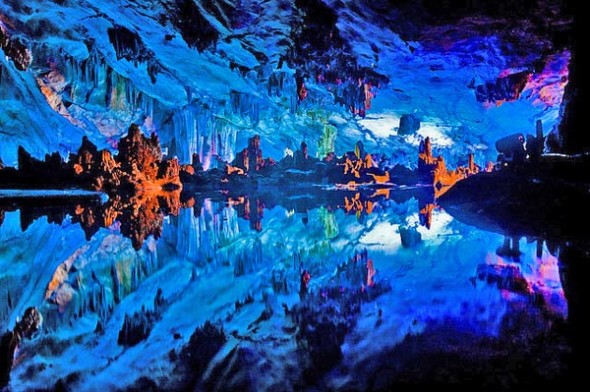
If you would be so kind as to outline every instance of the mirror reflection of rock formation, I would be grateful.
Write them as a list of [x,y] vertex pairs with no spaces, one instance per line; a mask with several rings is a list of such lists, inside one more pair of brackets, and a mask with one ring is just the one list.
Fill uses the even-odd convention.
[[[290,192],[281,190],[284,185],[308,185],[326,182],[336,185],[343,192],[335,193],[313,190],[313,195],[319,200],[310,205],[326,205],[330,210],[342,209],[348,214],[355,214],[360,222],[379,207],[379,201],[389,199],[394,182],[407,185],[421,183],[432,184],[436,198],[456,182],[480,171],[470,154],[468,166],[447,171],[443,157],[433,158],[429,137],[420,144],[418,167],[416,171],[380,165],[374,155],[366,151],[362,142],[357,142],[352,150],[339,157],[330,151],[322,160],[310,156],[307,145],[303,140],[299,149],[277,162],[270,158],[264,158],[259,135],[251,137],[246,148],[239,152],[231,163],[225,163],[225,170],[213,169],[204,171],[198,154],[193,154],[191,163],[181,165],[176,158],[169,159],[164,156],[157,135],[145,136],[136,124],[131,124],[127,134],[118,143],[118,153],[114,155],[108,150],[99,150],[85,135],[77,152],[71,154],[67,162],[57,153],[47,154],[43,161],[34,158],[21,147],[18,152],[18,168],[0,168],[0,187],[23,189],[63,189],[72,187],[102,192],[109,196],[104,204],[95,197],[77,201],[80,197],[73,198],[62,207],[56,204],[55,209],[48,212],[30,202],[17,201],[16,205],[21,209],[21,224],[24,231],[39,215],[47,215],[50,222],[61,223],[67,214],[72,216],[74,222],[80,223],[88,239],[101,228],[115,227],[132,240],[133,247],[138,250],[149,235],[158,238],[161,233],[164,215],[177,215],[180,206],[201,205],[191,200],[191,193],[223,190],[242,197],[232,201],[238,210],[239,215],[250,222],[252,230],[261,231],[263,212],[266,206],[292,202],[278,200]],[[282,187],[273,197],[267,192],[262,198],[250,191],[259,184]],[[426,206],[426,210],[420,212],[421,223],[429,228],[433,206]],[[12,206],[0,206],[0,211],[16,209]],[[394,199],[404,192],[395,192]]]
[[355,216],[359,222],[363,222],[365,217],[375,212],[387,209],[390,203],[401,204],[412,198],[418,200],[420,221],[422,225],[429,229],[432,221],[432,214],[436,207],[432,188],[419,187],[403,189],[367,189],[327,191],[320,188],[314,188],[303,194],[299,189],[281,188],[283,189],[240,191],[211,191],[196,193],[178,190],[124,194],[114,194],[105,202],[96,194],[80,197],[54,200],[40,199],[18,199],[0,203],[0,212],[20,210],[21,229],[25,231],[34,220],[46,215],[49,223],[62,224],[65,218],[70,215],[72,223],[79,223],[88,240],[102,228],[120,231],[123,236],[130,238],[134,249],[139,250],[146,238],[152,235],[157,239],[161,235],[165,217],[169,215],[177,217],[181,208],[193,208],[194,216],[200,216],[202,207],[207,199],[235,209],[239,217],[250,222],[250,229],[261,232],[263,228],[264,209],[273,209],[277,205],[304,215],[304,219],[309,219],[307,213],[315,208],[324,207],[330,213],[340,210],[349,215]]
[[42,316],[37,309],[33,307],[29,307],[25,311],[21,320],[17,321],[13,330],[7,332],[2,335],[0,339],[0,389],[8,385],[10,378],[10,374],[15,358],[15,354],[22,340],[31,338],[40,327],[43,320]]

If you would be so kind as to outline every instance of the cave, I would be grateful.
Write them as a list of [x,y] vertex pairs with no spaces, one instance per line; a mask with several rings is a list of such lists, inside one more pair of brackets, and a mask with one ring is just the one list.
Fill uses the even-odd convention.
[[590,204],[590,139],[583,125],[587,61],[582,48],[582,6],[574,1],[552,0],[295,0],[129,0],[109,1],[6,0],[0,8],[0,390],[28,391],[55,390],[435,390],[446,387],[496,391],[571,387],[584,378],[587,293],[583,288],[589,261],[590,231],[584,217]]

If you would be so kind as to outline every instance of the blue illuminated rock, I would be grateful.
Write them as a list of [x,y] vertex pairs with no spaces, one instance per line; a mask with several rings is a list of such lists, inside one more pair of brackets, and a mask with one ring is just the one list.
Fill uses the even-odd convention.
[[411,114],[405,114],[401,116],[399,124],[398,133],[400,135],[406,135],[414,133],[420,129],[420,121],[415,115]]
[[407,247],[405,248],[410,248],[415,246],[422,241],[422,237],[415,227],[400,227],[399,230],[401,241],[402,246]]

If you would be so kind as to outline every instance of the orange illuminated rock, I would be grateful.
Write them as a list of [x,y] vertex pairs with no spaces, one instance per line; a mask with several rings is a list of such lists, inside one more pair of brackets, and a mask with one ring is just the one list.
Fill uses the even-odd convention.
[[260,147],[260,135],[256,135],[248,139],[248,146],[236,154],[235,158],[229,165],[229,169],[226,165],[226,174],[246,174],[255,172],[259,172],[263,169],[276,165],[276,162],[271,158],[264,159],[262,151]]
[[157,178],[155,182],[161,184],[162,188],[170,187],[174,187],[181,188],[182,186],[180,179],[180,170],[181,170],[179,162],[177,158],[172,159],[168,160],[158,163],[158,171]]
[[158,163],[163,159],[158,137],[153,132],[150,138],[144,136],[139,128],[136,124],[132,124],[128,130],[128,134],[121,139],[118,144],[118,151],[117,160],[121,165],[122,170],[128,173],[132,173],[136,170],[141,173],[148,180],[153,180],[157,178],[158,170]]
[[469,154],[467,167],[460,166],[453,170],[447,169],[443,156],[433,157],[432,152],[432,148],[430,138],[426,137],[424,141],[420,143],[419,149],[418,166],[418,172],[422,179],[427,181],[431,181],[435,189],[435,196],[437,197],[441,195],[457,182],[470,176],[479,173],[481,169],[474,161],[474,157],[472,153]]
[[180,171],[185,173],[191,176],[195,174],[195,171],[192,165],[184,164],[180,166]]
[[420,143],[419,150],[419,159],[418,166],[420,170],[421,165],[432,165],[436,164],[436,159],[432,155],[432,149],[430,139],[429,137],[426,137],[424,141]]
[[389,182],[390,180],[390,175],[388,171],[386,171],[385,174],[381,175],[379,175],[371,173],[366,173],[370,176],[374,178],[375,183],[380,184],[385,184]]
[[81,225],[88,239],[101,228],[112,228],[119,229],[124,236],[130,238],[134,249],[139,250],[143,245],[145,239],[151,235],[158,239],[161,234],[165,215],[177,216],[182,205],[180,198],[180,189],[168,191],[157,188],[145,188],[139,192],[128,195],[124,194],[113,194],[106,203],[98,206],[85,208],[81,207],[75,209],[72,221]]
[[236,154],[236,157],[233,162],[233,167],[241,169],[244,173],[248,172],[250,167],[249,163],[248,150],[247,148],[244,148],[240,153]]
[[[67,281],[69,272],[73,264],[79,256],[88,250],[89,246],[86,245],[78,249],[67,259],[57,267],[53,275],[51,280],[48,285],[45,295],[45,300],[50,300],[53,298],[54,302],[56,302],[57,295],[56,294],[60,289]],[[60,303],[60,309],[63,310],[63,307],[68,303]]]
[[305,86],[305,83],[301,83],[300,87],[298,89],[298,97],[300,101],[302,101],[306,98],[308,94],[307,90]]
[[252,170],[259,171],[264,164],[264,161],[261,148],[260,147],[260,135],[256,135],[249,139],[247,153],[248,153],[249,169],[251,172]]
[[153,235],[156,239],[160,237],[163,225],[164,215],[160,208],[156,194],[150,192],[150,194],[134,197],[129,204],[123,206],[122,213],[119,219],[121,224],[120,229],[123,235],[130,238],[133,246],[136,250],[140,249],[143,243],[148,236]]
[[100,178],[97,182],[100,189],[108,190],[123,185],[128,185],[137,192],[143,190],[177,189],[183,187],[180,178],[181,167],[177,159],[163,160],[159,139],[153,132],[149,139],[142,134],[137,124],[132,124],[129,129],[128,134],[118,142],[118,155],[113,159],[107,151],[101,152],[96,164],[100,171]]
[[243,169],[239,167],[235,167],[228,164],[225,168],[226,174],[230,175],[235,174],[240,175],[244,175],[245,173]]
[[94,190],[102,190],[108,192],[120,186],[122,179],[126,174],[120,169],[120,165],[114,159],[110,151],[106,150],[98,150],[96,146],[84,135],[81,146],[76,154],[70,154],[68,165],[76,176],[83,180]]

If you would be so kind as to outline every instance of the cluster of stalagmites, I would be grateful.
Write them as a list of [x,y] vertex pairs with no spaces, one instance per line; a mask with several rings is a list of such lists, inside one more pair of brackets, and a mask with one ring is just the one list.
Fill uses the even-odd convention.
[[[367,152],[360,141],[356,143],[354,150],[339,156],[332,152],[320,159],[311,157],[308,152],[307,144],[302,142],[300,148],[295,151],[286,151],[285,157],[276,162],[270,158],[263,159],[259,135],[249,139],[248,147],[239,152],[231,163],[226,163],[224,176],[220,181],[234,185],[240,185],[246,182],[242,177],[247,176],[252,181],[264,183],[269,180],[275,183],[295,184],[321,182],[352,187],[365,184],[386,186],[395,184],[406,185],[421,183],[432,184],[441,193],[460,180],[483,170],[474,161],[473,153],[469,155],[467,166],[460,166],[453,170],[447,169],[443,156],[433,157],[431,143],[428,137],[420,143],[417,170],[412,170],[399,165],[389,167],[379,159],[378,155]],[[408,117],[403,123],[406,128],[413,129],[419,126],[419,121],[412,116]],[[488,165],[484,170],[488,171],[492,168]]]
[[137,124],[132,124],[127,135],[120,140],[118,146],[118,153],[114,158],[108,150],[100,150],[85,137],[77,154],[71,154],[70,159],[66,167],[71,167],[75,174],[91,181],[91,185],[95,190],[114,191],[122,188],[136,193],[147,190],[167,188],[172,189],[181,187],[180,176],[180,166],[177,159],[163,159],[162,153],[158,137],[153,133],[149,138],[142,134]]
[[[420,143],[419,149],[418,174],[432,183],[435,188],[435,195],[438,196],[458,181],[480,172],[483,169],[476,164],[475,165],[473,153],[469,154],[467,167],[460,166],[453,170],[447,169],[443,156],[433,157],[431,143],[429,137]],[[490,163],[484,170],[489,171],[493,169]]]
[[181,168],[177,159],[164,159],[157,135],[153,134],[149,138],[143,135],[136,124],[132,124],[127,135],[119,140],[118,153],[114,157],[108,149],[100,150],[85,136],[77,153],[71,153],[67,162],[57,152],[46,155],[44,160],[35,159],[21,146],[18,150],[18,169],[6,167],[0,170],[0,182],[4,187],[48,189],[75,187],[105,192],[109,195],[113,193],[143,193],[156,190],[181,189],[180,172]]
[[299,149],[292,151],[287,149],[284,157],[278,163],[271,158],[263,159],[259,136],[255,136],[249,140],[248,147],[238,153],[235,159],[225,167],[225,177],[222,182],[233,184],[245,183],[239,176],[248,176],[252,181],[294,185],[305,183],[316,183],[325,180],[330,183],[348,185],[358,185],[367,183],[380,184],[388,184],[390,177],[386,170],[378,167],[377,163],[373,161],[372,155],[364,151],[362,142],[358,142],[354,151],[347,152],[342,157],[338,157],[332,152],[321,159],[310,156],[307,144],[302,142]]
[[[112,155],[108,149],[100,150],[85,136],[77,153],[71,153],[67,162],[57,153],[47,154],[43,161],[34,158],[20,146],[18,153],[18,168],[0,168],[0,183],[3,187],[30,188],[64,188],[73,186],[105,192],[111,196],[123,194],[141,195],[154,192],[179,190],[185,187],[216,187],[250,185],[258,183],[293,184],[325,181],[334,184],[354,186],[364,184],[386,185],[425,182],[440,187],[453,185],[457,181],[480,171],[470,154],[468,166],[447,170],[443,157],[433,157],[429,137],[422,142],[419,149],[418,170],[414,171],[396,166],[392,168],[384,165],[376,155],[365,151],[362,141],[357,142],[353,151],[349,151],[339,157],[332,152],[320,159],[309,155],[307,144],[303,141],[296,151],[286,150],[285,156],[278,162],[270,158],[264,158],[258,134],[249,139],[247,147],[237,153],[233,162],[226,162],[224,170],[214,169],[204,171],[198,155],[194,153],[190,164],[180,164],[176,158],[168,159],[163,156],[157,135],[153,134],[149,137],[144,136],[137,125],[132,124],[127,135],[118,142],[118,155]],[[406,120],[408,128],[419,126],[412,117]]]
[[[110,227],[116,222],[120,222],[120,230],[125,236],[131,238],[134,249],[139,249],[149,234],[159,238],[165,213],[177,214],[180,208],[181,172],[192,170],[192,166],[181,167],[177,159],[164,159],[158,138],[154,133],[149,137],[144,136],[137,125],[132,124],[127,135],[120,140],[118,146],[118,154],[114,155],[107,149],[100,150],[85,136],[77,153],[71,153],[67,162],[57,153],[47,154],[44,160],[35,159],[21,146],[18,151],[18,169],[10,167],[0,168],[0,183],[3,188],[30,189],[62,189],[74,187],[106,193],[109,197],[106,203],[79,203],[68,208],[61,208],[51,220],[60,223],[66,212],[73,217],[73,221],[81,223],[88,239],[102,227]],[[40,212],[30,206],[25,206],[21,211],[21,223],[24,230],[39,213],[46,213],[47,209],[43,208]],[[30,218],[22,215],[31,209]]]
[[[134,248],[139,249],[148,236],[160,237],[165,214],[177,215],[182,206],[192,207],[195,201],[190,196],[195,190],[210,189],[242,190],[261,185],[285,185],[294,186],[313,183],[329,183],[353,189],[360,185],[368,184],[384,187],[422,183],[434,184],[435,196],[440,195],[456,182],[481,170],[474,162],[471,154],[467,166],[448,171],[442,157],[434,158],[428,137],[420,145],[417,171],[398,165],[390,167],[374,154],[367,152],[360,141],[356,143],[355,148],[339,157],[330,152],[321,159],[310,156],[305,141],[294,151],[286,150],[285,156],[279,161],[263,157],[259,135],[249,138],[247,147],[240,151],[232,162],[226,162],[224,170],[216,168],[204,171],[198,154],[193,154],[191,164],[180,164],[176,158],[168,159],[163,156],[158,138],[154,133],[149,137],[144,136],[137,125],[131,124],[127,135],[119,141],[116,156],[106,149],[100,150],[85,136],[77,153],[71,153],[67,162],[57,153],[47,154],[44,160],[34,158],[20,146],[18,152],[18,168],[0,167],[0,188],[62,189],[75,187],[107,193],[108,202],[80,203],[56,210],[51,216],[45,211],[52,211],[50,206],[40,206],[29,211],[31,206],[21,206],[21,223],[24,229],[40,214],[47,214],[52,222],[60,223],[66,213],[82,226],[88,239],[102,227],[108,228],[119,221],[122,234],[131,239]],[[233,199],[242,218],[249,220],[253,229],[260,231],[265,204],[258,200],[254,203],[247,198]],[[360,197],[346,197],[342,206],[347,212],[371,213],[373,204]],[[410,128],[420,126],[413,117],[403,123]]]

